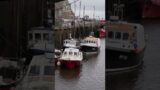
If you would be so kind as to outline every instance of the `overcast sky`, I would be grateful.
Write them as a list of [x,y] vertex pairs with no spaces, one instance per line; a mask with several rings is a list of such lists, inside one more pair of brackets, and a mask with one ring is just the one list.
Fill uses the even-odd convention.
[[[89,15],[90,18],[93,18],[94,9],[94,5],[95,7],[95,17],[94,18],[98,18],[98,16],[102,19],[103,18],[104,20],[105,16],[105,0],[78,0],[79,1],[76,0],[75,1],[78,1],[76,3],[76,16],[79,16],[80,5],[80,1],[81,1],[81,14],[80,15],[82,18],[83,14],[83,9],[85,5],[85,15]],[[74,4],[72,4],[72,10],[75,11],[74,6]],[[69,0],[68,0],[70,3],[74,1],[74,0]]]

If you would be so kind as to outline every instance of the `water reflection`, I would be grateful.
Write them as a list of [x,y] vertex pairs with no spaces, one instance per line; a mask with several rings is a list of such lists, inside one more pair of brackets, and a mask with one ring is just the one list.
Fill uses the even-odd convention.
[[77,79],[80,78],[81,68],[82,67],[78,67],[73,69],[67,69],[62,67],[58,67],[57,70],[59,71],[59,75],[64,79],[69,80]]
[[106,89],[109,90],[137,90],[137,87],[136,87],[138,83],[139,78],[143,70],[143,65],[133,70],[120,72],[107,73],[106,76]]

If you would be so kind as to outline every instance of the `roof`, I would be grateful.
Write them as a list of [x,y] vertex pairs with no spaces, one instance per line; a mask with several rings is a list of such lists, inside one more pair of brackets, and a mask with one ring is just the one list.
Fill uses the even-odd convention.
[[91,36],[87,37],[83,40],[94,40],[95,41],[96,39],[96,42],[98,38]]
[[[54,64],[50,61],[53,59],[48,59],[50,58],[46,56],[48,55],[36,55],[38,56],[34,56],[32,60],[30,65],[42,65],[40,66],[47,65],[52,65]],[[53,57],[54,57],[54,56],[53,55]]]
[[69,52],[70,51],[79,52],[79,49],[73,48],[65,48],[65,50],[63,51]]
[[36,29],[41,30],[45,30],[43,29],[48,30],[50,30],[52,28],[41,26],[37,27],[34,27],[30,29],[32,30]]

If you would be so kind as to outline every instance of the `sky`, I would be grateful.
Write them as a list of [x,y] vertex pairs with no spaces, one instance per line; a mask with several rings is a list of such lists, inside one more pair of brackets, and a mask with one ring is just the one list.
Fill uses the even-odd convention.
[[[76,12],[76,16],[79,16],[80,9],[81,11],[81,12],[80,16],[83,17],[83,13],[84,9],[83,9],[85,5],[85,15],[87,15],[91,18],[93,18],[93,17],[94,16],[94,18],[98,19],[100,18],[101,20],[103,18],[104,20],[105,16],[105,0],[79,0],[78,1],[76,0],[68,0],[70,4],[71,3],[74,1],[77,1],[75,4],[77,5],[72,4],[71,6],[73,11]],[[81,1],[81,10],[80,8],[80,1]],[[95,14],[94,11],[94,6],[95,8]],[[76,9],[75,11],[75,7],[76,5]],[[92,14],[94,13],[95,15]]]

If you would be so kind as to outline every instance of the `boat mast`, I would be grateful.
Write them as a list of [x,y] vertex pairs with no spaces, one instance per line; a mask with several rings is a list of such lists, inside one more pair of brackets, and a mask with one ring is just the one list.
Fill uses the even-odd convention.
[[85,30],[85,17],[84,19],[85,13],[85,5],[83,8],[83,30]]
[[[81,2],[80,0],[79,7],[80,7],[79,10],[79,20],[81,20],[81,16],[80,18],[81,14]],[[79,38],[79,40],[81,36],[81,32],[80,32],[79,32]],[[79,30],[80,31],[80,22],[79,23]]]
[[76,1],[77,0],[74,0],[74,13],[75,11],[74,20],[74,29],[73,34],[75,39],[75,35],[76,25],[75,18],[76,20],[76,3],[75,5]]
[[93,31],[93,27],[95,14],[95,6],[93,6],[93,15],[92,26],[92,33]]

